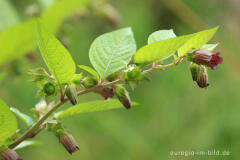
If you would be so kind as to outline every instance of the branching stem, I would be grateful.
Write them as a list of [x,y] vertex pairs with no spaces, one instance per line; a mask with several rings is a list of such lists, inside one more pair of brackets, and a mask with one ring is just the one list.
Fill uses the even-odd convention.
[[[9,148],[14,148],[26,139],[31,138],[31,137],[35,132],[39,130],[39,129],[48,117],[61,106],[66,102],[69,100],[67,98],[63,98],[65,99],[60,100],[44,115],[30,128],[10,145]],[[78,96],[91,92],[93,92],[99,89],[107,87],[117,83],[121,82],[121,79],[117,79],[117,80],[110,82],[104,82],[100,83],[93,87],[88,89],[82,90],[77,93]],[[165,69],[176,65],[180,63],[182,60],[182,58],[179,58],[179,59],[172,63],[165,65],[153,65],[151,68],[144,71],[141,73],[146,74],[152,72],[152,71]]]

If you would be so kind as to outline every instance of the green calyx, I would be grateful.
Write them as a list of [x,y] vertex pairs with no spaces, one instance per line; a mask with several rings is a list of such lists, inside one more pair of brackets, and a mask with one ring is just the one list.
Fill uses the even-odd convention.
[[65,93],[66,95],[73,105],[76,105],[77,103],[77,91],[75,86],[73,85],[67,85],[67,87]]
[[96,78],[89,76],[88,76],[84,78],[81,83],[85,88],[90,88],[96,85],[98,82]]
[[58,122],[54,120],[53,122],[48,123],[47,129],[49,130],[47,131],[50,131],[54,133],[58,138],[62,135],[67,133],[67,132],[63,126],[62,123]]
[[43,90],[46,95],[49,96],[54,94],[56,90],[55,88],[56,88],[54,84],[50,82],[47,83],[43,86]]
[[126,89],[122,86],[120,85],[116,85],[114,88],[114,94],[119,97],[126,97],[126,93],[127,93]]
[[189,67],[190,69],[193,81],[196,81],[198,78],[198,74],[199,70],[198,72],[199,68],[199,65],[196,64],[191,62]]
[[126,109],[130,109],[131,107],[131,100],[129,96],[128,91],[121,85],[117,85],[115,86],[114,87],[114,94],[118,97],[119,101],[123,104]]
[[125,72],[125,76],[124,76],[127,81],[139,81],[144,79],[144,76],[142,74],[141,68],[140,70],[137,66],[133,65],[129,67]]
[[194,58],[194,53],[188,53],[187,56],[186,56],[188,61],[192,62]]

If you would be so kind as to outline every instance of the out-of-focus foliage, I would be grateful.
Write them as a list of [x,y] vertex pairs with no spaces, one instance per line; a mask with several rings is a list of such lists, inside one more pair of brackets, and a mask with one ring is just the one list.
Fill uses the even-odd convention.
[[0,20],[1,18],[0,27],[0,32],[8,27],[9,27],[18,23],[19,22],[19,18],[17,13],[15,9],[12,5],[8,0],[1,0],[0,3]]
[[[201,159],[212,160],[227,159],[236,160],[240,159],[239,150],[240,143],[238,140],[240,132],[239,105],[240,76],[239,68],[240,60],[239,51],[240,33],[239,28],[240,2],[236,0],[203,0],[199,1],[189,0],[111,0],[110,2],[119,12],[122,17],[121,27],[131,26],[134,32],[138,48],[146,44],[148,36],[155,31],[162,29],[174,29],[175,35],[182,35],[195,32],[219,25],[221,26],[213,42],[220,41],[220,45],[216,49],[221,50],[224,58],[223,66],[219,66],[217,73],[210,71],[210,85],[208,89],[202,91],[192,82],[190,73],[188,69],[188,65],[184,63],[176,68],[172,68],[167,71],[152,74],[152,83],[142,83],[135,89],[134,94],[130,93],[133,99],[141,105],[129,111],[121,110],[81,115],[66,119],[64,123],[73,134],[81,149],[70,158],[56,139],[50,134],[45,131],[35,138],[44,143],[35,147],[28,147],[18,151],[25,159],[46,160],[58,159],[62,160],[71,159],[75,160],[84,159],[93,160],[97,159],[112,160],[125,160],[136,159],[140,160],[153,159]],[[89,11],[85,16],[78,18],[77,22],[69,21],[64,22],[57,35],[66,40],[69,50],[77,64],[91,66],[88,55],[90,45],[97,36],[115,29],[101,16]],[[38,100],[35,96],[36,89],[24,72],[17,77],[12,70],[0,83],[0,95],[9,105],[16,106],[25,113],[31,114],[30,110]],[[231,156],[170,157],[170,151],[192,150],[199,151],[207,151],[212,149],[227,150],[231,151]],[[25,16],[23,12],[32,1],[28,0],[10,0],[19,13],[21,18]],[[38,52],[35,60],[28,63],[22,59],[15,64],[23,64],[17,68],[23,67],[27,70],[34,67],[36,63],[43,63]],[[83,102],[100,98],[97,94],[90,94],[81,97],[79,101]],[[11,44],[16,40],[12,37]]]
[[[29,52],[35,48],[36,46],[36,23],[35,19],[31,19],[21,23],[13,26],[5,30],[0,33],[0,66],[4,65],[3,64],[13,60]],[[50,7],[46,9],[43,13],[41,17],[43,21],[43,22],[47,24],[50,31],[55,33],[57,29],[62,22],[68,17],[77,11],[83,9],[90,0],[63,0],[58,2],[57,2]]]

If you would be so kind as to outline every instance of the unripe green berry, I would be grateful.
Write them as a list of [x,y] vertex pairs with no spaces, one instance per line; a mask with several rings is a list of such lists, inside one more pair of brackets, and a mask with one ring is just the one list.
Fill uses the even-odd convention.
[[43,88],[44,93],[49,96],[54,94],[55,92],[55,88],[54,84],[53,84],[49,82],[45,84]]

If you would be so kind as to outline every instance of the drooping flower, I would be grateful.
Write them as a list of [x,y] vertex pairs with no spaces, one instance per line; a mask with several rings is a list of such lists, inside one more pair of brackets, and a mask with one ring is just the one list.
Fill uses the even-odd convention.
[[118,97],[119,101],[123,104],[126,109],[130,109],[131,107],[131,100],[129,96],[128,91],[121,85],[116,85],[114,88],[114,94]]
[[219,63],[220,65],[223,61],[223,58],[218,55],[222,52],[219,51],[214,54],[213,55],[210,51],[206,50],[198,50],[194,52],[192,56],[192,61],[197,64],[202,65],[208,66],[209,67],[214,70],[216,70]]
[[190,65],[190,69],[193,80],[194,81],[197,83],[200,88],[205,88],[209,86],[208,80],[208,76],[206,67],[205,66],[196,64],[192,62]]
[[71,154],[79,150],[79,148],[75,140],[72,135],[68,133],[63,133],[65,134],[61,134],[59,137],[59,139],[61,143],[70,154]]

